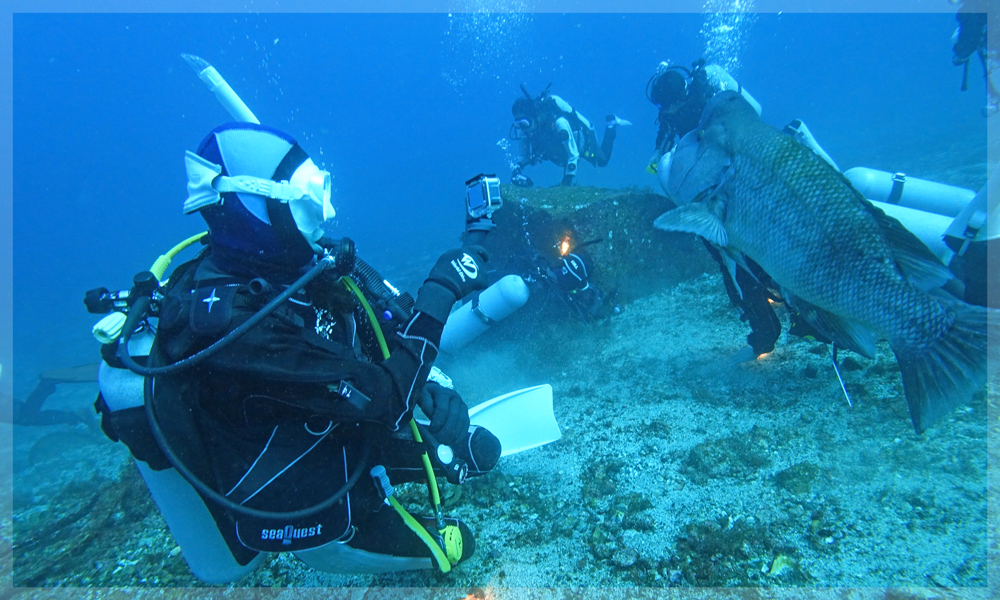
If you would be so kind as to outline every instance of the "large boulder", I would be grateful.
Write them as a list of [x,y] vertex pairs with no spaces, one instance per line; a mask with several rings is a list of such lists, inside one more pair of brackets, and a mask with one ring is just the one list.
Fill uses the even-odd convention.
[[717,267],[700,242],[693,235],[664,232],[653,228],[655,218],[676,206],[668,199],[648,188],[610,189],[582,187],[528,188],[502,186],[504,205],[494,216],[497,227],[486,239],[485,245],[491,254],[491,266],[503,272],[523,274],[529,261],[536,252],[558,263],[561,246],[592,261],[590,281],[607,293],[616,293],[616,302],[626,304]]

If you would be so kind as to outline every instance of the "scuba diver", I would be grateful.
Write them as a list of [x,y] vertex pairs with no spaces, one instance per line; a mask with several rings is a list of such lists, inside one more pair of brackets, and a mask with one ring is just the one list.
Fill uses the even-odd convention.
[[983,116],[988,117],[1000,112],[1000,74],[1000,59],[997,55],[996,42],[997,34],[990,35],[987,24],[987,14],[992,3],[985,0],[950,0],[952,4],[959,6],[956,16],[959,26],[954,35],[953,55],[952,60],[954,65],[963,67],[961,90],[965,92],[968,88],[968,74],[970,58],[974,55],[978,56],[983,70],[987,91],[987,104],[982,110]]
[[529,284],[535,284],[547,290],[549,294],[556,297],[576,317],[585,322],[591,323],[613,314],[621,313],[621,306],[614,303],[616,292],[606,294],[591,279],[594,267],[592,259],[583,249],[589,245],[602,242],[603,238],[579,244],[571,252],[567,249],[556,258],[544,255],[530,248],[531,256],[521,256],[514,259],[509,270],[513,270]]
[[[697,127],[706,104],[717,93],[727,90],[737,91],[760,115],[761,105],[721,66],[706,63],[705,59],[698,59],[689,68],[664,62],[660,63],[646,85],[646,97],[658,108],[656,148],[647,166],[647,171],[657,176],[668,195],[672,195],[667,184],[670,174],[670,166],[680,140]],[[780,296],[770,288],[770,277],[751,260],[742,256],[746,268],[703,239],[710,253],[719,265],[728,297],[740,313],[740,319],[750,324],[751,332],[747,337],[748,346],[733,357],[735,361],[750,360],[772,351],[781,331],[781,323],[771,306],[771,302],[781,302]],[[819,145],[803,122],[796,119],[784,128],[785,133],[796,138],[835,168],[839,169],[832,159]],[[820,338],[820,333],[811,330],[788,306],[792,319],[792,332],[798,335],[809,335]]]
[[653,76],[646,82],[646,98],[658,108],[656,123],[658,127],[654,153],[647,166],[647,171],[656,174],[662,157],[671,151],[677,140],[696,128],[708,100],[717,93],[724,90],[736,90],[760,113],[760,104],[724,69],[717,65],[706,65],[704,58],[693,62],[691,69],[664,61],[659,64]]
[[[195,576],[210,583],[227,583],[248,574],[270,552],[291,552],[314,569],[338,573],[374,573],[436,567],[445,572],[474,554],[475,540],[466,524],[442,512],[435,476],[457,484],[491,470],[501,454],[500,441],[484,427],[470,426],[468,407],[443,373],[433,367],[444,324],[455,301],[486,287],[485,252],[478,244],[493,224],[489,217],[468,220],[464,248],[445,251],[433,267],[415,299],[397,291],[357,255],[351,240],[326,238],[320,224],[336,214],[330,200],[330,173],[319,169],[290,135],[269,127],[246,122],[221,125],[204,138],[196,153],[187,152],[188,195],[183,212],[201,214],[208,226],[207,235],[190,238],[208,244],[194,259],[175,268],[166,282],[156,268],[136,276],[131,293],[118,295],[129,303],[120,336],[103,345],[102,392],[96,404],[106,434],[128,447]],[[426,478],[431,491],[434,515],[411,516],[395,498],[393,486]]]
[[578,162],[581,157],[597,167],[607,166],[611,156],[618,126],[630,125],[631,123],[612,114],[607,116],[603,140],[598,144],[594,126],[580,113],[558,96],[548,93],[550,85],[537,97],[533,98],[522,83],[521,88],[524,96],[515,100],[512,106],[513,123],[510,128],[509,137],[522,142],[521,156],[517,160],[512,172],[512,183],[522,187],[533,187],[533,181],[522,173],[524,167],[545,161],[549,161],[564,168],[564,174],[560,186],[572,186],[576,180]]

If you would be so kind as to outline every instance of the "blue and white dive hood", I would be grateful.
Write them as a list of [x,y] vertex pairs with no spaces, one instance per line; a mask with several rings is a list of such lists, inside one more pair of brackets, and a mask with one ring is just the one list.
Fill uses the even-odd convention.
[[319,169],[291,136],[273,128],[251,123],[229,123],[216,128],[201,143],[196,153],[186,152],[185,162],[188,181],[188,197],[184,204],[184,213],[200,212],[208,225],[213,246],[225,259],[255,263],[274,268],[295,269],[305,266],[320,249],[316,243],[324,233],[320,224],[336,215],[331,200],[331,177],[328,171]]

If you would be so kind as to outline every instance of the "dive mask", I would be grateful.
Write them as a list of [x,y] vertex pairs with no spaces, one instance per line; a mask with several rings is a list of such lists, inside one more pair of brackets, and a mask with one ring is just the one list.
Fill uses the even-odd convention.
[[273,198],[287,204],[298,229],[312,246],[323,234],[320,224],[336,215],[331,202],[332,177],[329,172],[318,168],[311,159],[306,159],[294,172],[288,181],[277,181],[251,176],[221,176],[222,167],[188,150],[184,158],[188,180],[188,196],[183,208],[185,215],[222,202],[222,193],[233,192]]
[[508,134],[509,139],[517,140],[524,139],[528,131],[531,127],[531,120],[524,118],[513,121]]

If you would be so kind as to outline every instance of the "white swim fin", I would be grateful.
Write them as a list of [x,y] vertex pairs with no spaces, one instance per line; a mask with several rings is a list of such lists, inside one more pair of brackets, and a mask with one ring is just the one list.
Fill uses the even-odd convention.
[[551,385],[546,384],[509,393],[477,405],[469,410],[470,424],[485,427],[500,440],[502,447],[501,456],[506,456],[541,446],[560,439],[561,432],[554,416]]

